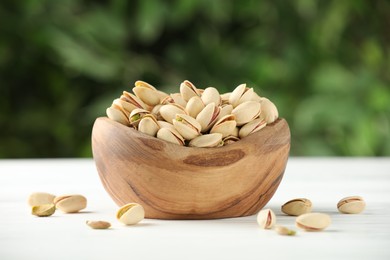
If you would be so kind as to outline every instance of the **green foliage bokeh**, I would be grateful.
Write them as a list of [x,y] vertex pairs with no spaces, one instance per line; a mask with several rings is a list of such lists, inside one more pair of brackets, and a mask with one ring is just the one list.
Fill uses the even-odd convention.
[[230,91],[240,83],[246,83],[260,94],[269,98],[277,105],[281,117],[287,118],[292,134],[291,156],[390,156],[390,1],[347,0],[319,1],[304,0],[290,1],[250,1],[196,0],[146,1],[30,0],[20,1],[4,0],[0,6],[0,158],[45,157],[91,157],[90,136],[94,118],[105,115],[105,110],[123,90],[130,90],[135,80],[142,79],[167,92],[177,92],[181,81],[188,79],[201,88],[213,86],[224,92]]

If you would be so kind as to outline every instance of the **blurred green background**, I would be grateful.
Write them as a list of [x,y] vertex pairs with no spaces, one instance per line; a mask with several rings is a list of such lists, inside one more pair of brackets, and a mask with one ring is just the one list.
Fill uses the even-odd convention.
[[95,117],[104,116],[106,107],[125,90],[130,90],[137,79],[144,80],[167,92],[177,92],[181,81],[188,79],[200,88],[215,86],[222,92],[230,91],[241,83],[246,83],[261,95],[269,98],[277,105],[281,117],[286,118],[290,125],[292,136],[291,156],[390,156],[390,1],[361,0],[329,1],[298,0],[294,1],[230,1],[216,0],[126,1],[26,0],[22,1],[2,0],[0,6],[0,158],[45,157],[91,157],[90,136]]

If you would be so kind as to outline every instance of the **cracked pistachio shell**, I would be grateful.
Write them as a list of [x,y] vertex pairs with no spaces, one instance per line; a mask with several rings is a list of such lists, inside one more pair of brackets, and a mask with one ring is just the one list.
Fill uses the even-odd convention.
[[123,93],[121,97],[121,99],[125,100],[125,101],[130,103],[137,107],[138,108],[146,109],[146,104],[136,96],[133,94],[126,91],[123,91]]
[[296,218],[296,222],[295,222],[297,227],[306,231],[320,231],[328,227],[331,223],[331,219],[329,215],[322,213],[308,213],[300,215]]
[[271,209],[262,209],[257,215],[257,222],[261,229],[270,229],[275,225],[276,221],[276,217],[274,213]]
[[267,123],[268,124],[270,124],[275,121],[278,117],[278,111],[275,105],[269,99],[262,97],[264,98],[261,98],[261,110],[262,118],[263,116]]
[[127,116],[125,117],[129,117],[129,116],[132,110],[136,108],[133,104],[130,103],[119,98],[118,98],[113,101],[113,104],[118,105],[116,106],[121,107],[121,111]]
[[173,99],[174,103],[179,105],[184,108],[186,107],[187,101],[184,100],[180,93],[173,93],[169,96]]
[[59,196],[54,199],[54,203],[57,209],[61,210],[65,213],[75,213],[80,211],[81,210],[86,208],[87,204],[87,200],[84,196],[77,194],[73,194],[71,195],[67,195]]
[[183,99],[188,102],[192,97],[199,96],[199,93],[197,89],[194,85],[194,84],[187,80],[184,80],[180,85],[180,93]]
[[226,115],[228,116],[223,117],[215,123],[213,127],[211,128],[210,133],[221,133],[223,138],[231,135],[235,132],[236,126],[235,116],[233,115]]
[[242,138],[247,136],[251,134],[260,130],[266,126],[266,123],[264,119],[262,118],[258,118],[256,119],[251,121],[242,126],[240,130],[239,131],[239,137]]
[[228,92],[220,95],[221,99],[221,103],[222,105],[229,104],[229,98],[231,94],[231,92]]
[[298,216],[307,213],[311,212],[312,208],[312,203],[309,199],[303,198],[299,198],[291,200],[290,200],[281,206],[281,211],[286,214],[289,215],[294,216]]
[[230,115],[233,109],[233,106],[229,104],[225,104],[221,106],[220,107],[220,112],[218,116],[217,121],[221,119],[221,118],[225,116]]
[[234,108],[243,103],[247,101],[253,101],[254,97],[254,92],[253,88],[248,88],[247,89],[246,84],[240,84],[240,85],[236,87],[230,95],[229,98],[229,102]]
[[197,115],[196,120],[197,121],[200,123],[201,127],[201,132],[203,133],[207,131],[213,126],[217,119],[220,112],[220,107],[217,106],[213,103],[208,103],[210,104],[206,105],[204,109]]
[[188,101],[185,109],[188,114],[189,115],[194,118],[205,108],[205,105],[202,100],[199,96],[192,96]]
[[142,118],[146,115],[150,113],[150,112],[144,109],[142,109],[136,108],[138,109],[134,109],[130,114],[129,118],[130,124],[134,126],[138,126],[139,123]]
[[183,138],[187,140],[191,140],[200,135],[201,125],[195,119],[188,115],[184,114],[178,114],[174,120],[173,119],[173,124],[175,128]]
[[133,225],[138,223],[142,220],[144,219],[145,213],[144,209],[140,204],[136,203],[130,203],[123,206],[117,211],[117,215],[116,216],[118,220],[122,223],[126,225]]
[[34,215],[40,217],[46,217],[50,216],[54,214],[56,209],[55,205],[52,203],[48,203],[50,204],[44,204],[33,206],[32,207],[32,215]]
[[112,106],[106,109],[106,114],[108,118],[115,121],[127,126],[129,125],[129,121],[125,113],[123,112],[118,108]]
[[171,143],[177,144],[183,146],[185,143],[184,138],[180,135],[178,131],[176,131],[173,127],[171,128],[160,128],[157,133],[157,138],[164,140]]
[[349,214],[358,214],[362,212],[365,208],[366,204],[362,197],[358,196],[349,196],[351,197],[346,197],[342,199],[338,202],[337,207],[340,213]]
[[156,136],[156,134],[160,127],[157,121],[153,115],[149,114],[147,114],[141,119],[138,125],[138,131],[139,131],[148,135],[152,136]]
[[229,136],[228,136],[224,138],[223,137],[223,141],[224,145],[228,145],[236,142],[240,140],[241,139],[236,136],[231,135]]
[[185,109],[181,106],[173,103],[171,104],[167,104],[162,106],[159,111],[161,116],[166,122],[171,123],[172,123],[175,118],[177,114],[186,114]]
[[28,197],[28,201],[27,201],[30,206],[35,206],[45,204],[52,204],[54,200],[55,196],[55,195],[49,193],[43,192],[35,192],[29,195],[31,196]]
[[203,92],[201,96],[201,98],[204,104],[207,105],[211,103],[214,103],[215,106],[219,106],[221,103],[221,98],[219,93],[217,89],[212,87],[207,87]]
[[160,108],[164,105],[159,104],[155,106],[154,106],[151,111],[151,114],[154,115],[157,120],[164,120],[160,113]]
[[157,94],[160,99],[160,104],[162,104],[161,102],[166,98],[170,96],[166,93],[160,90],[157,90]]
[[233,109],[232,114],[236,115],[237,126],[241,126],[253,120],[257,117],[258,117],[261,111],[261,107],[260,103],[253,101],[247,101],[245,102],[240,104],[235,108]]
[[158,93],[157,92],[156,88],[149,84],[143,81],[136,81],[135,83],[135,87],[132,89],[134,94],[141,100],[146,104],[152,106],[156,105],[160,103],[160,97]]
[[86,224],[93,229],[107,229],[111,227],[111,224],[109,222],[105,221],[94,221],[88,220],[87,219]]
[[209,134],[201,135],[193,139],[189,142],[189,146],[192,147],[204,147],[202,148],[211,147],[216,147],[221,146],[223,145],[222,138],[222,134],[218,133],[211,133],[213,134]]

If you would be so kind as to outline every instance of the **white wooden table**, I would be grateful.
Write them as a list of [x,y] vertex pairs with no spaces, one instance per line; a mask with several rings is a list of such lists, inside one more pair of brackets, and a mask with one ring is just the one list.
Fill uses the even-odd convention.
[[[174,221],[147,219],[135,226],[126,227],[120,224],[115,218],[117,207],[105,191],[97,173],[92,159],[0,160],[0,260],[15,259],[371,259],[390,259],[390,158],[290,158],[283,180],[276,193],[266,207],[273,209],[277,216],[278,223],[295,229],[294,224],[295,217],[284,216],[279,207],[288,200],[299,197],[309,198],[313,203],[313,211],[331,214],[332,224],[324,231],[315,233],[300,231],[293,237],[281,236],[270,230],[262,230],[258,228],[255,216],[229,219],[193,221]],[[31,215],[26,201],[29,194],[35,191],[44,191],[59,195],[69,193],[79,193],[88,197],[88,208],[79,214],[65,214],[58,212],[47,218],[39,218]],[[344,215],[337,212],[336,205],[340,198],[352,195],[360,195],[367,201],[366,211],[358,215]],[[108,230],[93,230],[86,226],[85,220],[109,220],[113,227]]]

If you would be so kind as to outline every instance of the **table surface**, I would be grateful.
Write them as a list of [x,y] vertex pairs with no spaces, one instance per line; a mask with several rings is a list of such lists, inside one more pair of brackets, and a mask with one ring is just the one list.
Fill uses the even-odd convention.
[[[301,197],[309,198],[313,204],[313,211],[326,213],[331,216],[332,224],[323,232],[308,232],[297,230],[297,235],[292,237],[278,235],[272,230],[262,230],[257,225],[255,216],[215,220],[163,220],[147,219],[134,226],[123,226],[114,217],[118,208],[105,191],[101,183],[92,159],[4,160],[0,160],[0,259],[250,259],[390,259],[390,158],[289,158],[284,177],[276,193],[266,206],[276,213],[277,223],[294,229],[295,218],[284,214],[279,210],[282,204],[291,199]],[[59,195],[73,193],[82,194],[88,198],[88,206],[82,213],[68,214],[57,212],[51,217],[41,218],[32,215],[26,201],[31,192],[42,191]],[[351,195],[360,195],[366,200],[367,206],[363,213],[354,215],[341,214],[337,211],[336,204],[342,198]],[[85,225],[85,220],[105,220],[111,222],[113,228],[106,230],[94,230]]]

